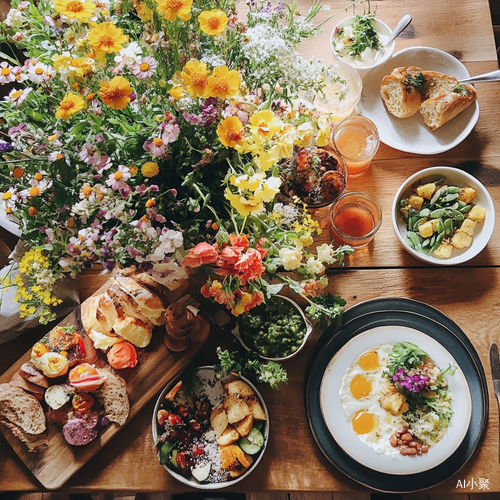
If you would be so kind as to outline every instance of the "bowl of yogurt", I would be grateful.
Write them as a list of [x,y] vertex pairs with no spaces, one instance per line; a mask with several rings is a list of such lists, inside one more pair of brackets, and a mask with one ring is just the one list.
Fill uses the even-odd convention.
[[395,47],[395,42],[392,42],[384,51],[376,61],[376,58],[391,35],[392,31],[388,25],[373,16],[373,13],[362,16],[357,15],[348,17],[339,23],[333,30],[330,37],[330,47],[335,58],[349,65],[363,75],[369,70],[383,63],[391,57]]

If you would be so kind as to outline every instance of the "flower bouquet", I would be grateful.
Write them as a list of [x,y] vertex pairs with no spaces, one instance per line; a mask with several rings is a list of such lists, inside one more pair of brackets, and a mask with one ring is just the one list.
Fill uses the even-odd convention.
[[134,264],[149,272],[155,280],[174,290],[193,271],[208,270],[201,294],[227,306],[234,315],[241,315],[287,286],[309,300],[311,315],[335,317],[341,313],[342,300],[316,300],[327,283],[324,266],[342,261],[346,247],[334,249],[326,243],[311,251],[314,237],[322,231],[298,198],[280,203],[280,167],[295,147],[324,147],[329,143],[332,119],[328,112],[316,109],[299,97],[305,93],[321,96],[325,88],[337,88],[335,98],[342,102],[349,86],[337,67],[316,60],[304,60],[295,49],[300,41],[318,32],[312,20],[323,8],[316,2],[305,16],[298,13],[295,5],[250,2],[246,23],[238,18],[235,1],[167,0],[41,0],[34,2],[14,0],[7,18],[0,26],[0,41],[8,47],[0,56],[0,84],[15,84],[0,106],[2,121],[0,195],[6,215],[19,225],[23,238],[31,247],[21,258],[17,297],[25,314],[38,314],[43,322],[49,321],[59,300],[53,293],[54,282],[66,275],[74,276],[91,263],[100,261],[106,269]]

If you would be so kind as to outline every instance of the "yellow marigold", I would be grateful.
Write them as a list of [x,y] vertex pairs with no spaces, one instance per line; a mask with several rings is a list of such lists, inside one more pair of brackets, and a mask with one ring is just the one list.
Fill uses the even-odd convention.
[[190,13],[193,2],[193,0],[156,0],[158,5],[157,10],[162,14],[164,18],[170,21],[174,21],[178,16],[182,21],[187,21],[191,18]]
[[53,0],[53,3],[56,10],[67,17],[83,22],[88,22],[92,16],[96,9],[96,5],[94,2],[87,0]]
[[132,176],[133,176],[137,175],[138,171],[139,170],[137,166],[135,166],[131,165],[133,166],[129,166],[129,171],[131,175]]
[[95,53],[103,52],[107,53],[118,52],[123,48],[123,44],[128,41],[128,37],[123,34],[123,30],[117,27],[114,23],[108,22],[103,22],[90,30],[88,36],[88,40],[92,47],[97,52]]
[[184,89],[180,86],[178,85],[174,85],[169,91],[169,93],[173,98],[177,100],[181,98],[184,94],[185,93]]
[[205,63],[195,60],[188,62],[184,67],[181,74],[182,80],[187,89],[188,93],[193,97],[203,97],[206,92],[208,84],[208,77],[209,71],[208,71]]
[[73,115],[78,112],[84,109],[86,105],[85,100],[80,96],[74,93],[67,93],[63,100],[60,103],[59,107],[56,112],[56,118],[61,118],[67,120]]
[[241,83],[241,78],[238,72],[234,70],[229,71],[227,66],[224,65],[213,69],[213,76],[210,76],[208,80],[208,87],[206,93],[207,96],[212,97],[218,97],[225,99],[231,96],[238,94]]
[[107,82],[101,82],[101,88],[98,94],[102,101],[110,107],[114,109],[124,109],[130,101],[130,95],[132,92],[132,88],[128,80],[121,76],[118,76]]
[[141,168],[141,173],[146,177],[155,177],[159,172],[159,166],[157,163],[153,162],[145,162]]
[[145,3],[139,0],[133,0],[133,5],[139,17],[142,21],[146,22],[151,20],[153,16],[153,10],[148,7]]
[[198,20],[200,25],[200,29],[205,33],[212,36],[219,35],[224,31],[226,27],[228,22],[228,18],[226,14],[222,11],[218,9],[216,9],[209,11],[204,11],[199,15]]
[[256,139],[268,139],[281,130],[283,124],[279,118],[270,110],[264,110],[253,114],[250,119],[250,129]]
[[72,63],[71,63],[73,67],[77,68],[76,72],[78,76],[82,77],[86,77],[90,75],[95,72],[94,60],[90,58],[79,58],[75,59],[72,59]]
[[241,142],[245,134],[245,130],[242,123],[238,118],[234,116],[230,116],[219,123],[217,130],[217,134],[222,144],[227,147],[234,147]]

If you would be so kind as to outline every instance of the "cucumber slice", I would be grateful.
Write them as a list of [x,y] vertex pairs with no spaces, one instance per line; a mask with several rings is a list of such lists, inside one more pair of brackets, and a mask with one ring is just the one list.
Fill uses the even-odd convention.
[[173,442],[169,442],[167,441],[161,446],[159,454],[159,460],[162,465],[166,465],[167,464],[169,460],[170,452],[172,450],[173,446]]
[[246,438],[239,439],[238,444],[243,451],[249,455],[253,455],[259,452],[262,447],[264,443],[264,438],[262,434],[259,430],[254,427]]
[[264,424],[264,421],[254,421],[254,423],[253,427],[260,431],[261,431]]
[[211,471],[211,463],[207,463],[205,466],[192,467],[191,471],[193,476],[197,481],[202,482],[208,479],[209,476]]
[[176,459],[178,451],[177,449],[173,449],[170,461],[171,465],[173,465],[176,469],[180,469],[180,466],[177,464]]

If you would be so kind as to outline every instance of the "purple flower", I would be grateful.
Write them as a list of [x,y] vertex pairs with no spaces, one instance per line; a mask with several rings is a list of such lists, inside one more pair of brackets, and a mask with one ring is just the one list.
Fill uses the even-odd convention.
[[429,377],[424,375],[417,375],[409,376],[404,369],[400,368],[395,372],[392,378],[394,382],[399,382],[399,386],[406,388],[408,391],[417,393],[422,391],[426,387],[426,383],[429,379]]
[[106,259],[108,260],[105,260],[104,265],[107,270],[111,272],[114,269],[115,265],[115,261],[110,259]]
[[10,152],[13,150],[13,146],[10,143],[2,141],[1,143],[0,141],[0,151],[6,153]]
[[27,123],[22,123],[9,129],[8,134],[12,139],[15,139],[16,137],[24,135],[23,133],[26,129],[28,125]]

